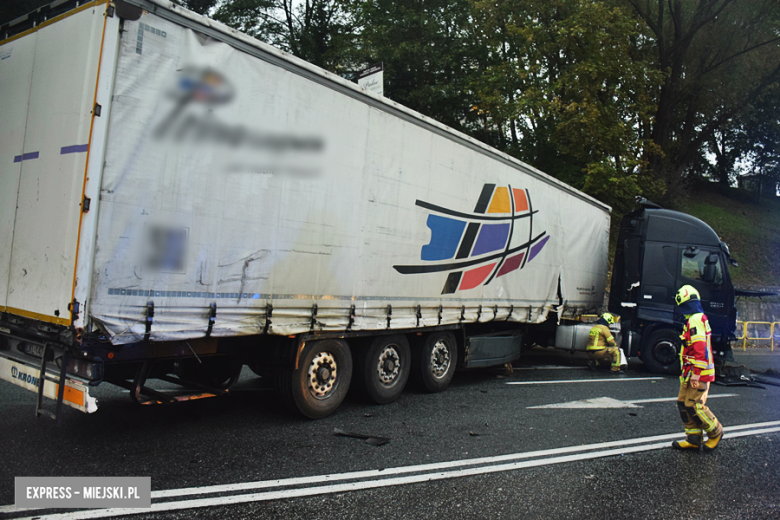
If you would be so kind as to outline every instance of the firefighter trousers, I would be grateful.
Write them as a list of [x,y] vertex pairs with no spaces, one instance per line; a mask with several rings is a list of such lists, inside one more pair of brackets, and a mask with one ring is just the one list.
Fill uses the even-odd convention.
[[690,385],[690,381],[686,380],[681,383],[677,404],[685,429],[687,440],[692,444],[701,445],[703,432],[707,432],[708,438],[718,437],[722,432],[722,426],[706,404],[710,382],[699,382],[698,388],[694,388]]
[[600,350],[587,350],[587,356],[598,364],[610,364],[612,371],[620,371],[620,353],[618,347],[608,346]]

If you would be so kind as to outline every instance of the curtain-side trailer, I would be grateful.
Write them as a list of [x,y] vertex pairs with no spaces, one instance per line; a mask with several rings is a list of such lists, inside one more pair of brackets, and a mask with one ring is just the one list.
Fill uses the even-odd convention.
[[156,377],[205,394],[225,393],[245,364],[274,380],[283,399],[310,418],[322,417],[336,410],[351,383],[360,384],[375,403],[397,399],[411,373],[430,391],[445,390],[456,369],[511,362],[535,331],[553,331],[557,322],[599,310],[605,291],[610,208],[537,170],[426,117],[236,31],[164,0],[95,1],[86,3],[58,1],[17,22],[24,30],[0,42],[0,244],[0,377],[39,393],[37,413],[46,397],[91,413],[97,407],[88,387],[104,382],[125,386],[139,403],[192,398],[154,391],[145,382]]

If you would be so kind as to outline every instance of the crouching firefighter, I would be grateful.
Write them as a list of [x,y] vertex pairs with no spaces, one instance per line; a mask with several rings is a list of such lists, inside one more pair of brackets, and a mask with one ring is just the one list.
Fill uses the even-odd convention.
[[680,354],[682,372],[680,378],[681,384],[677,404],[686,431],[686,439],[682,441],[674,441],[672,447],[679,449],[699,450],[702,445],[703,432],[707,433],[708,439],[703,446],[705,452],[714,450],[723,436],[722,425],[706,405],[710,383],[716,379],[711,344],[711,330],[707,317],[703,312],[698,291],[690,285],[685,285],[678,290],[675,300],[686,320],[682,336],[682,346]]
[[586,350],[588,357],[592,360],[587,364],[590,368],[595,370],[600,364],[609,364],[612,372],[621,372],[621,358],[619,350],[608,326],[616,322],[615,317],[609,313],[604,313],[590,330],[588,343]]

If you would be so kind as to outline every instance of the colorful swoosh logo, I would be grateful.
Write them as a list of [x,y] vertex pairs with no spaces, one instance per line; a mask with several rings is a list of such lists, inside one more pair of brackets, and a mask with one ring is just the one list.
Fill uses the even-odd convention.
[[[533,235],[533,217],[539,211],[533,211],[529,190],[485,183],[473,213],[465,213],[417,200],[416,205],[430,211],[426,224],[431,230],[431,241],[421,248],[421,260],[432,263],[417,265],[398,265],[392,266],[401,274],[417,274],[449,272],[441,294],[448,294],[489,284],[495,277],[500,277],[523,267],[535,258],[551,237],[544,231]],[[528,218],[528,235],[519,236],[518,223]]]

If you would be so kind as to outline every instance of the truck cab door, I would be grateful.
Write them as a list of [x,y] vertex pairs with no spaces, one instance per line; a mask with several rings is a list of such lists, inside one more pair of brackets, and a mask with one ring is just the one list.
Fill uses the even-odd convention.
[[646,242],[645,247],[642,268],[642,281],[638,292],[637,309],[637,314],[640,319],[653,322],[673,325],[675,308],[674,299],[677,288],[675,284],[678,274],[678,260],[679,252],[676,245],[657,242]]
[[726,301],[730,284],[724,269],[722,254],[718,250],[704,248],[696,246],[680,246],[680,266],[678,288],[686,284],[691,285],[699,291],[701,299],[702,307],[709,320],[714,334],[719,334],[728,329],[729,317],[729,309]]

